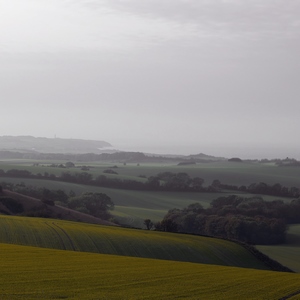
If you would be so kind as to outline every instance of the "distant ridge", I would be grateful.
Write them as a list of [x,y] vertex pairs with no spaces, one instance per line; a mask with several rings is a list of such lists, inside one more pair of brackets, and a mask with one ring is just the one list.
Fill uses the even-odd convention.
[[16,151],[21,152],[27,152],[50,153],[95,153],[110,152],[114,152],[112,145],[109,143],[104,141],[90,140],[75,139],[53,138],[38,137],[28,136],[0,136],[0,150]]
[[51,138],[27,136],[0,136],[0,159],[55,159],[62,160],[87,161],[94,161],[98,160],[103,161],[130,162],[134,163],[149,162],[173,162],[177,164],[179,162],[212,162],[225,160],[225,158],[208,155],[201,153],[193,155],[160,154],[137,152],[129,152],[115,149],[111,144],[105,141],[77,139]]
[[202,160],[200,159],[205,160],[224,160],[227,158],[221,157],[217,157],[201,153],[197,154],[187,156],[191,159]]

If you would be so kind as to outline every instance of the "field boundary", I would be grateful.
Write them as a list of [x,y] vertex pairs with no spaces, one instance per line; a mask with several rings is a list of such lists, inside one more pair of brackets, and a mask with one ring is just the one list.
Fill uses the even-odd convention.
[[[242,242],[235,240],[227,239],[223,237],[212,236],[206,235],[201,235],[197,234],[180,232],[176,232],[175,234],[182,234],[199,236],[217,239],[224,240],[226,241],[235,243],[241,246],[249,252],[256,258],[261,261],[273,271],[285,272],[294,273],[298,273],[294,271],[283,265],[277,261],[271,258],[257,249],[255,246]],[[300,295],[300,291],[299,289],[299,293]]]
[[296,273],[296,272],[278,262],[279,261],[274,260],[265,254],[263,253],[253,246],[248,244],[237,241],[232,241],[242,246],[243,247],[255,256],[255,257],[263,262],[274,271],[287,272]]
[[300,290],[299,290],[295,292],[281,298],[278,300],[285,300],[293,297],[294,296],[298,295],[299,293],[300,295]]

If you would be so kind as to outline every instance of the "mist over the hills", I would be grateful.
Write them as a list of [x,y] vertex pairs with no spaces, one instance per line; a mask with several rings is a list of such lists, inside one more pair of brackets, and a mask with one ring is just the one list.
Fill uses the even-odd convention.
[[272,159],[283,159],[287,157],[296,159],[300,161],[300,153],[298,148],[276,147],[275,148],[269,147],[247,147],[239,146],[235,147],[231,146],[224,147],[221,145],[215,146],[215,147],[207,145],[198,146],[188,145],[180,145],[182,144],[174,145],[155,146],[147,145],[149,146],[137,145],[123,145],[121,143],[117,149],[121,149],[124,151],[138,151],[146,153],[165,154],[169,154],[186,155],[202,153],[219,157],[225,157],[229,158],[234,157],[238,157],[244,159],[265,159],[263,158]]
[[299,159],[299,152],[295,149],[278,148],[274,149],[263,148],[231,147],[209,147],[205,145],[200,146],[188,144],[159,145],[127,144],[122,144],[112,145],[106,141],[102,141],[81,139],[65,139],[56,137],[54,138],[36,137],[30,136],[0,136],[0,151],[9,151],[25,153],[47,153],[82,154],[93,153],[98,154],[103,153],[126,152],[142,152],[147,155],[154,155],[167,156],[171,155],[176,156],[186,156],[200,154],[200,153],[217,157],[225,158],[238,157],[244,159],[275,159],[273,158],[283,159],[287,157],[292,158]]
[[30,135],[38,137],[53,137],[107,141],[117,149],[158,153],[192,154],[200,152],[219,156],[252,158],[299,157],[300,142],[295,133],[300,126],[300,86],[298,82],[300,77],[300,2],[280,0],[212,1],[180,0],[176,1],[162,0],[91,1],[75,0],[60,1],[12,0],[8,1],[0,0],[0,97],[2,101],[2,114],[0,120],[0,135]]

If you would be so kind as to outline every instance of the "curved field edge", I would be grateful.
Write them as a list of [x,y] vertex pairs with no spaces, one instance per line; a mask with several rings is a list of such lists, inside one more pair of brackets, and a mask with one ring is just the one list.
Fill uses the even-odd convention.
[[272,258],[296,272],[300,273],[300,224],[294,224],[290,225],[287,233],[287,240],[285,244],[281,245],[273,245],[265,246],[267,245],[261,246],[263,245],[255,246],[258,250]]
[[283,299],[288,295],[294,295],[299,289],[300,274],[288,273],[240,268],[189,263],[108,255],[56,250],[25,246],[5,244],[0,244],[1,269],[0,276],[0,298],[4,300],[27,299],[79,299],[83,300],[88,299],[209,299]]
[[268,269],[268,267],[243,247],[233,242],[214,238],[152,231],[131,229],[111,226],[106,226],[50,219],[9,216],[0,216],[0,243],[7,243],[56,249],[119,255],[179,261],[184,261],[208,264],[235,266],[249,268],[264,269]]

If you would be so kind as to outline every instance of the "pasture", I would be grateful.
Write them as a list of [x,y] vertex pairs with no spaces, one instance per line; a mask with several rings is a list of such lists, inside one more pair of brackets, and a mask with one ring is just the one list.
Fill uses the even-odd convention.
[[214,238],[143,230],[132,229],[110,226],[103,226],[83,223],[49,219],[6,216],[0,216],[0,243],[6,243],[74,251],[87,252],[160,259],[166,260],[183,261],[208,264],[212,264],[262,269],[268,269],[265,264],[255,257],[243,247],[235,243]]
[[[130,179],[142,181],[145,180],[139,176],[154,176],[161,172],[185,172],[192,177],[199,177],[204,179],[204,185],[210,185],[214,179],[219,179],[222,183],[240,186],[241,185],[249,185],[252,183],[264,182],[268,184],[280,183],[282,185],[289,187],[294,186],[299,187],[300,168],[294,167],[278,167],[272,164],[266,164],[255,162],[244,162],[240,163],[224,161],[218,161],[220,162],[199,163],[192,165],[179,166],[175,163],[141,163],[138,165],[135,163],[128,163],[126,164],[113,162],[109,163],[96,162],[86,163],[76,163],[77,166],[84,165],[88,165],[94,167],[87,171],[95,177],[99,175],[105,175],[109,177],[116,177],[122,179]],[[47,161],[9,160],[0,162],[0,169],[7,170],[14,168],[27,170],[34,174],[46,172],[50,174],[59,175],[63,172],[69,171],[70,173],[81,172],[80,168],[69,168],[69,169],[49,167],[50,164],[55,163],[60,164],[66,163],[62,161]],[[112,169],[119,174],[115,175],[104,174],[103,171],[108,168],[115,166],[118,168]],[[39,166],[33,166],[34,163],[39,163]]]
[[287,236],[287,241],[284,245],[260,246],[256,246],[259,250],[267,255],[273,259],[279,262],[283,265],[286,266],[296,272],[300,273],[300,224],[295,225],[290,225]]
[[[74,300],[109,299],[203,299],[249,299],[258,300],[283,299],[287,296],[299,292],[300,274],[283,273],[250,269],[197,264],[192,263],[138,258],[57,250],[6,244],[0,244],[1,269],[0,276],[0,300],[37,299],[70,299]],[[299,299],[299,295],[294,298],[290,299]]]
[[[160,221],[167,212],[169,210],[175,208],[183,208],[193,203],[199,203],[205,208],[209,207],[211,201],[219,197],[231,194],[239,195],[245,197],[253,195],[240,192],[208,193],[178,192],[154,191],[140,191],[117,189],[106,188],[56,181],[36,179],[18,178],[13,178],[1,177],[0,181],[10,182],[16,184],[25,183],[27,186],[42,187],[55,190],[60,189],[64,191],[68,194],[72,189],[77,195],[79,195],[85,192],[94,192],[105,193],[111,198],[115,205],[115,209],[111,212],[118,220],[120,223],[135,227],[144,228],[143,221],[148,218],[155,222]],[[277,197],[263,195],[264,200],[270,200],[279,199]],[[287,201],[291,199],[283,199]]]
[[[0,278],[0,299],[176,299],[240,299],[242,294],[243,299],[280,299],[299,290],[299,275],[257,270],[267,268],[246,250],[236,244],[221,240],[185,235],[111,227],[46,219],[0,216],[0,252],[2,267]],[[89,172],[95,177],[99,175],[114,176],[121,179],[146,180],[140,175],[148,177],[163,172],[185,172],[194,177],[198,176],[205,180],[205,185],[209,185],[215,179],[219,179],[222,183],[236,185],[248,185],[254,182],[279,183],[284,186],[299,186],[300,168],[278,167],[272,165],[253,163],[216,162],[185,166],[178,166],[174,164],[136,164],[94,163],[85,165],[93,165]],[[107,194],[115,204],[114,216],[124,224],[143,228],[143,220],[148,218],[155,222],[161,220],[168,210],[174,208],[182,208],[197,202],[208,208],[210,201],[227,193],[187,193],[138,191],[103,188],[56,181],[19,178],[0,178],[0,181],[18,183],[51,189],[61,189],[67,193],[72,190],[78,195],[84,192],[98,192]],[[300,272],[300,226],[295,225],[290,227],[287,244],[276,246],[257,246],[259,250],[295,271]],[[0,169],[26,169],[34,174],[47,172],[59,176],[63,171],[82,172],[78,169],[65,169],[42,166],[33,166],[31,161],[8,161],[0,163]],[[104,170],[115,165],[118,175],[103,174]],[[267,200],[273,200],[279,197],[263,196]],[[300,299],[298,294],[288,299]],[[247,194],[239,193],[243,196],[252,196]]]

